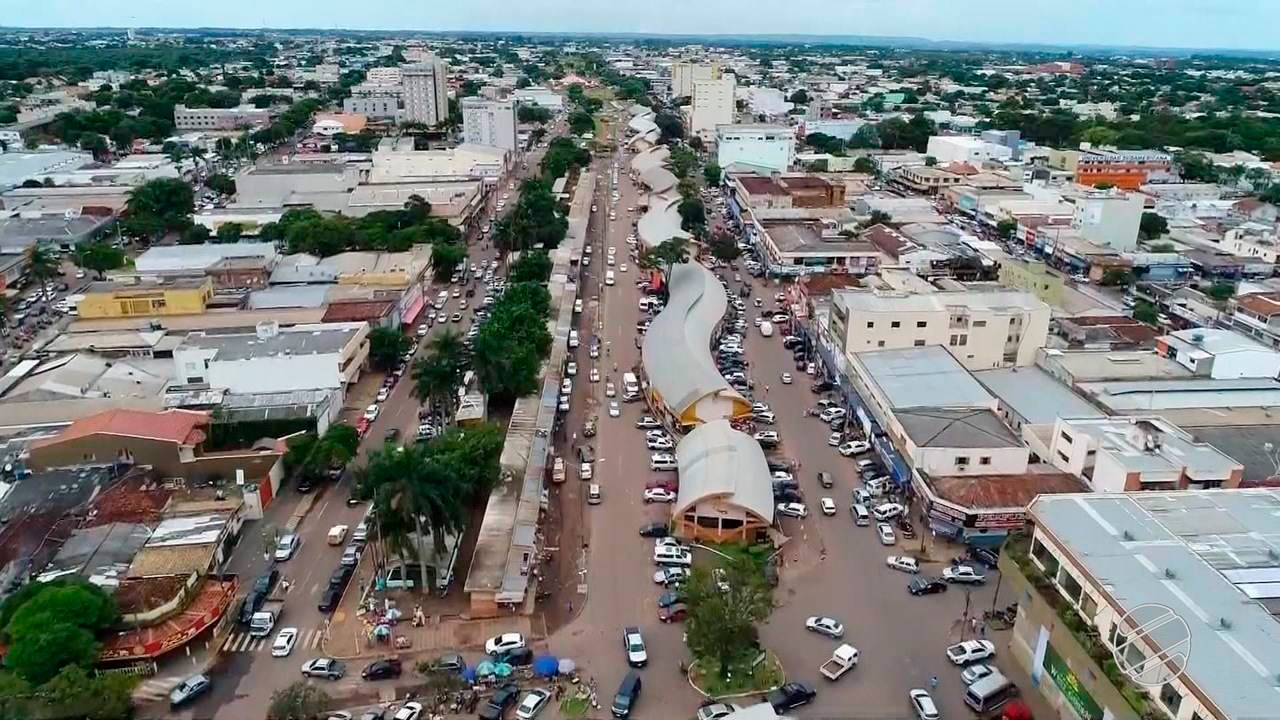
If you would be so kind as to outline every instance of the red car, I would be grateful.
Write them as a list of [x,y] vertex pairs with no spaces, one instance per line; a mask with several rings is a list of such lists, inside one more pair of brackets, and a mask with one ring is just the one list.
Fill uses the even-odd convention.
[[662,488],[674,492],[678,492],[678,481],[670,478],[657,478],[649,480],[646,484],[646,489]]
[[687,616],[687,606],[683,603],[677,603],[664,607],[658,608],[658,619],[662,622],[666,623],[671,622],[680,622],[685,620]]

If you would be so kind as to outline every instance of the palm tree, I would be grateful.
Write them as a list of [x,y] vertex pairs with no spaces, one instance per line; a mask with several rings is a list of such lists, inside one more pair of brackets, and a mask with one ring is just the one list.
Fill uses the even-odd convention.
[[207,160],[207,151],[202,147],[194,146],[190,149],[189,154],[193,161],[193,163],[199,163],[207,168],[206,158]]
[[419,401],[447,409],[451,413],[458,388],[462,385],[466,359],[465,355],[466,351],[460,334],[450,329],[428,340],[427,354],[417,362],[413,370],[414,394]]
[[61,273],[59,260],[48,248],[38,245],[33,245],[28,251],[28,277],[40,283],[42,292],[47,293],[47,285],[49,281],[58,277]]

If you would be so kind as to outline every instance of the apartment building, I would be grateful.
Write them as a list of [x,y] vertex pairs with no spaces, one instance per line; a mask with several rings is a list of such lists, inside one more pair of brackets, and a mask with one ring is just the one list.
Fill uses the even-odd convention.
[[704,142],[709,143],[716,139],[716,128],[721,125],[730,125],[734,123],[736,112],[736,102],[735,98],[736,80],[733,75],[728,74],[718,79],[698,80],[693,83],[692,103],[688,106],[690,132],[699,136]]
[[361,114],[374,121],[398,122],[403,113],[402,102],[403,91],[399,86],[363,86],[363,92],[356,92],[357,86],[353,90],[353,94],[343,100],[343,112],[349,114]]
[[400,85],[402,81],[402,72],[400,66],[390,66],[386,67],[372,67],[366,69],[364,82],[368,84],[379,85]]
[[837,291],[833,295],[830,329],[832,336],[838,339],[845,353],[932,346],[945,347],[964,367],[973,370],[1010,366],[1026,367],[1034,364],[1037,350],[1045,345],[1050,315],[1050,307],[1029,292],[1018,290],[967,290],[926,293],[885,292],[859,289]]
[[1280,348],[1280,293],[1256,293],[1238,296],[1231,301],[1231,327],[1273,348]]
[[1225,233],[1221,244],[1226,251],[1239,256],[1259,259],[1272,265],[1280,261],[1280,243],[1273,228],[1256,223],[1247,223],[1229,230]]
[[488,100],[477,97],[466,97],[460,103],[463,120],[463,142],[469,144],[492,146],[501,148],[514,154],[517,150],[516,115],[514,100]]
[[1084,479],[1096,492],[1160,491],[1240,487],[1245,466],[1207,443],[1196,442],[1189,433],[1158,416],[1131,416],[1127,417],[1075,418],[1060,418],[1055,422],[1046,459],[1061,470]]
[[717,162],[722,169],[732,169],[736,166],[769,172],[785,172],[795,163],[795,136],[792,128],[782,125],[741,124],[737,125],[722,125],[716,128]]
[[691,97],[694,92],[694,83],[703,80],[719,80],[721,76],[721,68],[718,62],[679,61],[673,64],[671,68],[671,97]]
[[189,108],[183,105],[175,105],[174,110],[174,125],[178,131],[224,131],[261,128],[269,125],[271,121],[270,110],[251,106],[241,106],[233,108]]
[[1095,186],[1105,183],[1126,190],[1136,190],[1154,179],[1165,179],[1172,175],[1172,157],[1167,153],[1151,150],[1125,150],[1097,149],[1082,147],[1076,166],[1076,182],[1084,185]]
[[429,55],[421,62],[401,67],[404,104],[403,122],[418,123],[433,127],[443,122],[448,114],[447,66],[443,60],[434,55]]
[[999,562],[1001,578],[1018,605],[1007,660],[1018,663],[1022,672],[1040,680],[1023,689],[1048,701],[1053,716],[1126,720],[1161,717],[1173,720],[1224,720],[1275,717],[1275,668],[1280,667],[1274,578],[1280,570],[1273,538],[1280,534],[1280,493],[1271,488],[1221,492],[1084,493],[1040,496],[1029,505],[1030,537],[1005,544]]
[[916,192],[932,195],[937,193],[945,188],[959,186],[968,182],[966,177],[941,168],[925,166],[902,167],[891,176],[891,181],[903,185]]
[[1141,219],[1145,205],[1145,195],[1112,190],[1104,192],[1091,192],[1074,199],[1072,226],[1082,238],[1097,245],[1121,252],[1129,252],[1136,249]]

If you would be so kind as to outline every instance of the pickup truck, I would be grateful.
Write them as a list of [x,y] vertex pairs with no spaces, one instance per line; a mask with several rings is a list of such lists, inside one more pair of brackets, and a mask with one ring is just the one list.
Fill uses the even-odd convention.
[[832,657],[820,666],[820,673],[829,680],[835,681],[857,664],[859,656],[857,649],[848,644],[842,644],[833,651]]
[[255,638],[261,638],[270,636],[277,622],[281,616],[284,604],[284,599],[267,599],[258,611],[253,614],[249,624],[249,636]]

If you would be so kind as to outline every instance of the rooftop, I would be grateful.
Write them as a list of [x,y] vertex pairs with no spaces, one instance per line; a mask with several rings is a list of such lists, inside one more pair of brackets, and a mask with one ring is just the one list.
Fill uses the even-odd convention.
[[1025,368],[998,368],[975,372],[974,377],[1004,405],[1031,424],[1050,424],[1060,417],[1102,417],[1102,413],[1067,387],[1039,368],[1035,367]]
[[[1084,568],[1086,581],[1121,613],[1150,603],[1171,609],[1190,628],[1190,650],[1181,680],[1192,685],[1217,708],[1216,716],[1228,718],[1275,717],[1276,701],[1275,679],[1280,673],[1280,630],[1275,615],[1280,587],[1280,492],[1269,490],[1232,490],[1228,491],[1115,493],[1042,496],[1032,503],[1031,514],[1038,529],[1048,534],[1077,567]],[[1171,645],[1173,640],[1156,631],[1155,641]]]
[[1002,448],[1021,447],[1022,443],[993,411],[986,409],[957,409],[922,407],[896,410],[895,416],[913,443],[919,447],[954,448]]
[[204,427],[210,423],[209,415],[203,412],[180,410],[168,410],[160,412],[148,412],[121,408],[108,411],[75,421],[55,437],[34,441],[30,447],[36,448],[97,435],[112,435],[164,441],[182,445],[197,445],[205,439]]
[[201,271],[223,260],[233,258],[264,258],[271,260],[278,256],[274,243],[240,242],[242,243],[210,243],[195,245],[158,246],[149,248],[135,260],[136,271],[143,274],[154,272],[161,273],[180,271]]
[[1143,379],[1165,378],[1170,379],[1191,377],[1191,371],[1174,361],[1160,356],[1150,351],[1097,351],[1093,350],[1065,351],[1053,349],[1041,350],[1037,363],[1052,375],[1057,376],[1067,374],[1075,383],[1104,380]]
[[1134,471],[1178,475],[1185,471],[1193,482],[1214,479],[1224,479],[1241,464],[1211,445],[1196,442],[1190,434],[1158,417],[1119,417],[1115,418],[1062,419],[1062,426],[1071,430],[1073,434],[1085,434],[1095,439],[1099,454],[1112,454],[1127,470]]
[[1217,328],[1198,327],[1173,332],[1163,338],[1167,342],[1178,347],[1181,351],[1200,352],[1212,355],[1217,355],[1244,351],[1274,353],[1272,349],[1247,336],[1235,331]]
[[976,509],[1023,509],[1039,495],[1046,494],[1085,492],[1089,489],[1082,481],[1071,475],[1046,466],[1038,466],[1041,470],[1015,474],[947,476],[928,476],[928,483],[933,492],[942,499],[963,508]]
[[692,506],[706,499],[717,497],[746,509],[770,524],[773,518],[772,479],[763,450],[752,437],[732,428],[728,420],[718,420],[698,426],[680,441],[675,450],[681,481],[673,515],[679,516]]
[[1078,389],[1100,406],[1114,414],[1131,414],[1170,409],[1255,406],[1262,407],[1280,406],[1280,382],[1267,378],[1215,379],[1208,378],[1190,378],[1173,380],[1151,380],[1105,381],[1078,383]]
[[222,331],[215,330],[189,333],[182,347],[207,349],[216,351],[215,359],[219,361],[232,361],[285,354],[292,355],[339,354],[363,328],[365,323],[326,323],[313,325],[300,325],[281,329],[275,336],[259,337],[257,333],[234,328]]
[[995,400],[951,354],[942,346],[924,346],[902,349],[866,351],[853,353],[854,361],[866,369],[866,379],[882,393],[894,411],[910,408],[995,408]]

